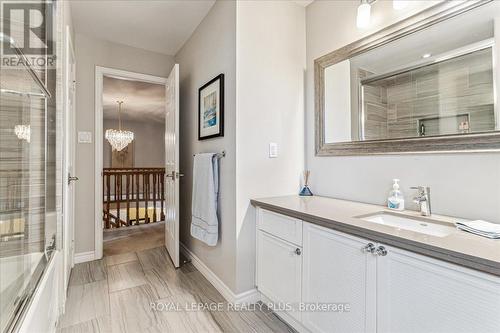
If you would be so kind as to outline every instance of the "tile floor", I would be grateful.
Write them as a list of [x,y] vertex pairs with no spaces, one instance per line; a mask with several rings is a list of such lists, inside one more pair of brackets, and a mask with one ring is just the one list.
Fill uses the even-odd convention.
[[[66,312],[59,321],[58,332],[109,332],[113,333],[130,332],[253,332],[294,332],[266,307],[243,311],[233,311],[218,292],[192,264],[186,264],[179,269],[174,268],[164,247],[117,254],[105,257],[101,260],[76,265],[72,271],[68,293]],[[213,309],[193,310],[191,304],[220,306],[222,310]],[[161,307],[168,308],[161,311]]]

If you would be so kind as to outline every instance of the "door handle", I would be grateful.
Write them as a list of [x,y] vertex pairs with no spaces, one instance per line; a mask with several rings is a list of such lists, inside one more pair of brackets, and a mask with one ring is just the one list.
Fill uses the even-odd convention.
[[172,178],[172,180],[177,179],[181,178],[179,177],[184,177],[184,175],[185,174],[181,173],[175,171],[173,171],[169,174],[164,175],[169,178]]
[[70,185],[72,181],[77,181],[80,179],[76,176],[71,176],[70,172],[69,174],[68,172],[68,185]]

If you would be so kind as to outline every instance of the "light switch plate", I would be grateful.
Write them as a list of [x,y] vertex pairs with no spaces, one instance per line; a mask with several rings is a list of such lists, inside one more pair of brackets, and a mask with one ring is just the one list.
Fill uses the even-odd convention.
[[92,143],[92,132],[84,131],[79,131],[78,134],[78,143]]
[[269,156],[270,158],[274,158],[278,157],[278,144],[276,143],[269,143]]

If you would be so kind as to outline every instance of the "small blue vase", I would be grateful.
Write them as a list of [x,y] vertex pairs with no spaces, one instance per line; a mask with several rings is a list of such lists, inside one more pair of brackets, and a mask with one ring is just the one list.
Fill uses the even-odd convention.
[[304,186],[300,192],[299,195],[302,196],[313,196],[313,194],[309,188],[308,185],[304,185]]

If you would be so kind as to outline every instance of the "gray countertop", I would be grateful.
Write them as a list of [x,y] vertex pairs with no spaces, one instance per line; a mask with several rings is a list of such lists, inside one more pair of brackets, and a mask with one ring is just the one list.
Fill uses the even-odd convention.
[[300,219],[318,225],[407,250],[499,276],[500,276],[500,240],[489,239],[458,230],[454,227],[454,222],[460,219],[446,216],[433,215],[429,218],[421,217],[417,211],[402,211],[406,215],[426,219],[430,222],[436,221],[450,227],[450,233],[443,237],[438,237],[362,220],[355,217],[388,210],[383,206],[367,204],[318,196],[309,197],[291,196],[284,196],[251,200],[252,205]]

